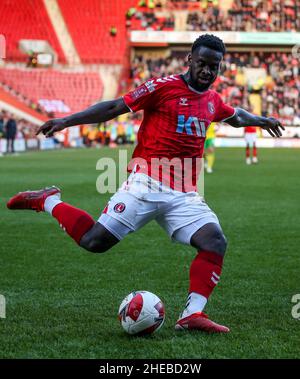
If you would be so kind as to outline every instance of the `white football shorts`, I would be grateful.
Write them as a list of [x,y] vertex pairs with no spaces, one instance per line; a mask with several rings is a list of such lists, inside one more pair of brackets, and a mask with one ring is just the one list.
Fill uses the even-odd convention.
[[174,240],[186,244],[190,244],[191,237],[196,231],[208,223],[220,223],[215,213],[208,206],[200,195],[196,192],[189,192],[185,193],[173,190],[148,176],[141,173],[132,173],[115,194],[111,198],[98,221],[117,238],[120,240],[125,237],[128,233],[136,231],[154,219],[168,234]]
[[250,147],[253,147],[253,144],[256,143],[257,138],[257,134],[255,133],[245,133],[245,140],[247,144],[249,144]]

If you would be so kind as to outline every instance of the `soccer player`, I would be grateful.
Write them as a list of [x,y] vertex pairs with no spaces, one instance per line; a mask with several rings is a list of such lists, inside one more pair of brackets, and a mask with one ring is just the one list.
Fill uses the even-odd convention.
[[214,144],[215,140],[215,122],[211,123],[206,132],[206,138],[204,147],[205,151],[206,167],[206,172],[208,173],[212,173],[213,171],[213,167],[215,160],[215,148]]
[[[257,162],[258,164],[257,151],[256,142],[257,134],[256,127],[254,126],[247,126],[249,127],[245,127],[245,131],[246,151],[246,164],[249,165],[252,163],[256,164]],[[252,152],[252,161],[251,158],[251,148],[253,149]]]
[[[175,326],[177,330],[199,330],[211,333],[229,333],[229,328],[211,321],[203,311],[209,297],[220,279],[226,246],[226,240],[217,217],[196,191],[195,183],[198,170],[196,166],[180,171],[170,170],[170,184],[160,181],[162,175],[160,170],[152,170],[158,159],[184,165],[185,161],[194,163],[203,156],[204,143],[207,129],[211,122],[225,121],[234,127],[242,127],[256,125],[267,130],[272,137],[280,137],[283,127],[279,121],[273,118],[259,117],[239,108],[235,109],[224,103],[219,95],[214,91],[209,89],[217,77],[225,51],[223,41],[212,35],[205,34],[196,39],[188,56],[188,71],[184,74],[149,80],[133,91],[118,99],[99,103],[83,111],[64,118],[49,120],[36,131],[50,138],[56,132],[75,125],[104,122],[130,111],[144,110],[144,117],[138,133],[138,141],[129,170],[131,173],[127,181],[111,199],[96,223],[89,214],[62,201],[60,189],[55,187],[34,191],[21,192],[10,199],[6,205],[11,209],[28,209],[47,212],[55,218],[59,224],[82,248],[95,253],[103,253],[119,242],[129,233],[137,230],[154,218],[174,240],[195,247],[197,254],[190,266],[190,282],[187,304]],[[192,183],[185,178],[186,174],[193,179]],[[150,185],[151,191],[147,191]]]

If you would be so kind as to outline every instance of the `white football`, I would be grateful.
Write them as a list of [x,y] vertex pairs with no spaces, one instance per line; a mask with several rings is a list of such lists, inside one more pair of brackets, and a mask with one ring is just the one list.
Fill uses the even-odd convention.
[[118,316],[122,326],[126,332],[132,335],[144,335],[153,333],[157,331],[162,327],[165,317],[165,311],[163,302],[161,301],[159,297],[152,293],[147,291],[134,291],[125,297],[119,308]]

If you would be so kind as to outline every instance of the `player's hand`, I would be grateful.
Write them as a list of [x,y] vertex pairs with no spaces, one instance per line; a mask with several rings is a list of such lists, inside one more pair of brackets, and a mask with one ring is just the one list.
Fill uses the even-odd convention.
[[39,128],[36,133],[36,135],[42,133],[44,134],[46,138],[51,137],[52,137],[54,133],[62,130],[66,128],[65,120],[62,118],[55,118],[57,119],[52,119],[48,121],[41,126]]
[[271,117],[267,119],[265,125],[261,127],[266,130],[272,137],[281,137],[282,135],[282,133],[280,129],[285,130],[285,129],[279,120],[278,120],[275,118]]

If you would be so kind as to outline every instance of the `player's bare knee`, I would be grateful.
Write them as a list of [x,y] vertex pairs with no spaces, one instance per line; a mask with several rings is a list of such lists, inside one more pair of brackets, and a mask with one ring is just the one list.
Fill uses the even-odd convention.
[[79,245],[84,249],[91,252],[94,252],[96,245],[93,239],[87,234],[81,238],[80,243]]
[[196,244],[192,245],[195,247],[199,250],[202,250],[214,252],[222,256],[224,256],[226,251],[227,246],[227,242],[226,238],[222,232],[223,231],[215,230],[214,232],[209,234],[205,238],[197,239]]
[[91,230],[86,233],[81,239],[80,246],[86,250],[95,253],[102,253],[107,251],[114,245],[120,241],[100,224],[96,223]]
[[224,256],[227,246],[227,241],[222,230],[220,226],[215,224],[211,223],[207,224],[196,232],[191,239],[191,245],[199,250],[209,251],[218,253],[220,255]]
[[94,238],[96,237],[92,231],[90,231],[83,235],[80,241],[80,246],[86,250],[90,252],[97,253],[103,252],[107,250],[106,248],[104,251],[104,247],[99,238]]
[[107,251],[110,247],[98,240],[91,238],[86,237],[88,236],[83,236],[83,237],[80,242],[80,246],[86,250],[90,252],[97,253],[102,253]]
[[224,256],[226,251],[227,245],[227,241],[225,235],[221,232],[217,232],[213,234],[212,238],[209,239],[205,244],[207,245],[205,249],[205,250],[215,252],[219,254],[220,255]]

